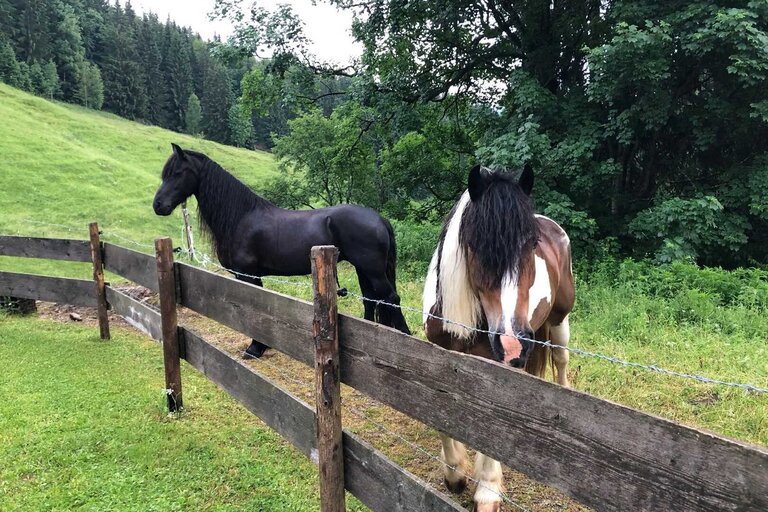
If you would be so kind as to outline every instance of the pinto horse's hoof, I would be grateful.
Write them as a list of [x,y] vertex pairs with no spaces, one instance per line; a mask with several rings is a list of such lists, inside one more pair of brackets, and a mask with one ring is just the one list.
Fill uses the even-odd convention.
[[500,512],[501,508],[501,502],[494,502],[492,503],[476,503],[474,508],[475,512]]
[[465,490],[467,486],[467,482],[465,478],[461,478],[455,482],[451,482],[447,479],[444,479],[444,483],[447,489],[452,493],[457,494],[461,494]]

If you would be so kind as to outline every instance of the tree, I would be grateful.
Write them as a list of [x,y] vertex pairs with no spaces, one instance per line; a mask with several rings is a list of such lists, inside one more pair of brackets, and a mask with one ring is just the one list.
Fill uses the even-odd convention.
[[86,61],[82,61],[78,75],[77,86],[75,93],[75,99],[87,108],[98,110],[102,107],[104,100],[104,85],[102,81],[100,72],[98,67]]
[[52,100],[61,93],[59,78],[55,63],[51,60],[50,60],[41,66],[41,71],[42,71],[38,88],[40,94]]
[[189,98],[185,114],[186,132],[192,135],[201,135],[201,105],[199,99],[195,93],[192,93]]
[[228,115],[230,136],[230,143],[239,147],[247,147],[252,143],[253,133],[253,128],[250,116],[245,114],[241,105],[237,104],[233,104],[230,108]]
[[221,63],[212,58],[204,75],[203,94],[201,98],[202,114],[202,126],[207,138],[227,144],[230,140],[230,122],[229,113],[232,102],[232,94],[230,81],[226,70]]
[[146,119],[153,124],[160,124],[162,120],[164,79],[162,68],[161,42],[163,33],[162,26],[155,15],[151,14],[144,16],[143,20],[138,25],[138,51],[145,78],[146,96],[147,100],[146,109]]
[[270,189],[270,196],[287,206],[310,206],[317,202],[327,205],[353,203],[376,206],[375,179],[375,154],[370,140],[359,136],[361,123],[366,123],[366,115],[370,114],[354,103],[350,102],[332,113],[330,117],[324,117],[319,109],[312,110],[289,122],[290,133],[275,140],[274,153],[278,159],[283,175]]
[[105,93],[104,100],[104,108],[128,119],[145,118],[147,110],[147,100],[144,74],[139,62],[139,54],[137,50],[136,19],[130,3],[126,2],[124,11],[117,3],[108,18],[105,32],[106,48],[101,68],[103,75]]
[[162,53],[162,70],[164,74],[163,112],[161,125],[172,130],[183,131],[185,124],[185,109],[190,95],[193,91],[193,85],[187,37],[174,25],[169,20],[165,26]]
[[14,49],[8,41],[0,39],[0,81],[1,81],[12,86],[17,86],[21,80],[21,73]]
[[77,87],[78,75],[85,57],[85,51],[82,40],[78,16],[73,7],[57,0],[53,3],[54,8],[51,12],[51,40],[49,41],[50,53],[44,60],[52,59],[56,64],[59,75],[62,94],[65,100],[70,101],[74,99]]
[[[458,0],[372,1],[328,0],[355,15],[353,33],[365,50],[358,66],[332,69],[308,54],[306,38],[284,7],[268,14],[262,9],[232,11],[233,2],[219,0],[217,7],[242,21],[236,37],[248,50],[271,46],[275,63],[303,63],[318,76],[353,76],[355,100],[379,111],[378,119],[389,120],[392,139],[401,138],[417,106],[432,104],[443,112],[444,130],[416,130],[398,148],[431,147],[446,131],[469,134],[474,155],[484,164],[515,169],[530,161],[537,171],[536,199],[561,215],[566,228],[582,226],[602,237],[617,237],[627,254],[636,250],[639,231],[628,228],[636,218],[651,219],[656,211],[689,211],[668,201],[677,197],[694,206],[698,197],[712,197],[723,206],[721,221],[729,247],[739,250],[724,252],[711,236],[695,248],[700,263],[733,265],[755,259],[768,262],[768,214],[761,193],[768,153],[768,102],[764,94],[768,80],[768,4],[743,0],[728,3],[628,1],[501,2],[497,0],[469,3]],[[651,253],[676,233],[670,232],[641,246]],[[438,183],[445,172],[438,164],[425,182]],[[269,72],[282,79],[291,65],[274,65]],[[406,170],[391,168],[395,175],[406,176]]]

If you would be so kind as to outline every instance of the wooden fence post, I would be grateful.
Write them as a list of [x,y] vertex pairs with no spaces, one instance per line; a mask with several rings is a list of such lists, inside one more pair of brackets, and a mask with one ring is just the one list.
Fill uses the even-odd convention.
[[337,317],[336,271],[338,249],[333,246],[316,246],[311,249],[314,301],[313,335],[315,343],[316,423],[319,466],[321,512],[345,512],[345,502],[341,410],[339,349]]
[[179,337],[178,332],[176,303],[176,283],[173,259],[173,251],[171,238],[165,237],[155,239],[159,296],[160,300],[166,391],[168,398],[168,407],[170,412],[174,412],[183,408],[180,362]]
[[97,301],[97,306],[100,334],[101,339],[107,340],[110,339],[108,312],[104,274],[103,255],[98,224],[95,222],[89,224],[90,242],[90,251],[93,267],[93,277],[95,290]]

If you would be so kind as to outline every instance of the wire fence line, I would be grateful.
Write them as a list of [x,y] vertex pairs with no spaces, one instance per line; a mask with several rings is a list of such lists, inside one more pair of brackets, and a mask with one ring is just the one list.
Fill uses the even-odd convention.
[[[761,394],[768,394],[768,388],[750,383],[744,383],[721,380],[697,374],[670,370],[654,364],[646,364],[626,360],[616,357],[572,347],[553,344],[550,340],[538,340],[519,335],[517,339],[548,347],[555,350],[564,350],[577,355],[594,358],[619,366],[638,369],[677,378],[692,380],[707,384],[730,387]],[[305,288],[312,288],[311,284],[307,282],[283,279],[270,276],[263,276],[241,272],[218,264],[208,254],[195,250],[192,254],[192,260],[205,268],[212,268],[230,273],[238,277],[265,282],[270,282]],[[362,301],[395,308],[405,311],[416,313],[447,323],[456,325],[474,332],[489,335],[501,336],[507,334],[467,325],[420,309],[393,303],[382,300],[369,298],[354,292],[344,290],[344,295],[354,297]],[[104,237],[112,237],[140,247],[154,249],[154,245],[136,241],[108,230],[103,230]],[[82,232],[65,225],[25,219],[21,219],[32,224],[47,225],[68,230],[72,232]]]
[[[523,512],[530,512],[530,511],[510,498],[507,493],[493,489],[465,472],[461,468],[447,463],[442,458],[423,447],[413,442],[370,417],[367,413],[349,404],[345,404],[342,397],[342,406],[346,411],[350,412],[362,420],[374,425],[377,429],[385,434],[393,437],[408,447],[415,452],[421,454],[438,463],[444,465],[452,471],[461,475],[470,481],[496,495],[503,501]],[[265,359],[261,358],[256,365],[263,365],[271,368],[282,378],[302,388],[307,388],[311,387],[311,393],[315,392],[314,387],[305,380],[301,380],[292,372],[283,367],[279,367]]]

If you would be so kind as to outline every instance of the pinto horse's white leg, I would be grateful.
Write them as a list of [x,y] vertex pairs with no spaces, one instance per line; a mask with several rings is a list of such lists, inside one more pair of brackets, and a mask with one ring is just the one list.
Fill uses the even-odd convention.
[[459,494],[466,488],[468,469],[467,464],[466,450],[463,444],[441,433],[440,436],[442,445],[441,454],[441,459],[444,463],[443,468],[445,483],[446,486],[451,492]]
[[495,512],[500,510],[503,490],[503,476],[501,464],[497,461],[479,452],[476,454],[475,469],[475,479],[478,483],[474,496],[475,508],[475,512]]
[[[569,360],[569,351],[562,349],[552,348],[552,357],[556,372],[556,377],[557,383],[568,388],[569,384],[567,373],[567,368]],[[550,337],[552,344],[564,347],[568,346],[570,335],[569,320],[567,315],[559,325],[550,326]]]

